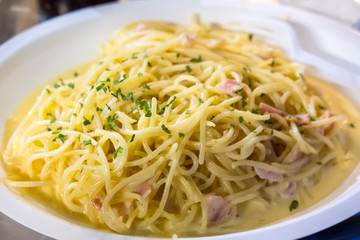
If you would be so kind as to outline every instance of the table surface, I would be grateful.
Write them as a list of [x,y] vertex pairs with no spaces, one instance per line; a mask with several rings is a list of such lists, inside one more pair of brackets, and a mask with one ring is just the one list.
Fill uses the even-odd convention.
[[[0,44],[4,42],[13,36],[53,16],[43,11],[50,6],[44,6],[52,1],[44,0],[0,0]],[[256,0],[260,2],[271,2],[275,4],[282,4],[289,5],[315,12],[319,14],[326,15],[351,26],[360,31],[360,0]],[[341,223],[323,231],[305,238],[306,240],[329,239],[360,239],[360,216],[359,214]],[[9,218],[0,212],[0,240],[18,240],[22,239],[33,240],[50,240],[51,238],[31,230]],[[61,10],[65,13],[69,9],[62,6]],[[86,3],[87,0],[80,1]],[[63,3],[66,1],[59,1]],[[42,3],[41,7],[39,2]]]

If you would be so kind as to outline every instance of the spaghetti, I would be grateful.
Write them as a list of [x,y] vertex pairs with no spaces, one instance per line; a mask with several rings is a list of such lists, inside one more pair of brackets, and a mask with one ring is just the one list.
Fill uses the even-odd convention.
[[289,214],[301,206],[307,187],[314,185],[327,165],[344,163],[346,152],[342,127],[345,116],[335,116],[320,95],[308,85],[304,76],[304,67],[289,60],[278,50],[263,43],[249,34],[201,23],[195,19],[191,25],[179,25],[155,22],[133,23],[116,32],[102,48],[102,55],[84,74],[61,80],[44,88],[36,102],[11,137],[4,152],[4,161],[9,170],[7,185],[13,188],[35,188],[49,199],[55,199],[71,212],[83,214],[95,224],[105,225],[119,233],[200,235],[238,231],[245,222],[245,211],[257,202],[257,209],[265,209],[263,215],[279,203],[285,203]]

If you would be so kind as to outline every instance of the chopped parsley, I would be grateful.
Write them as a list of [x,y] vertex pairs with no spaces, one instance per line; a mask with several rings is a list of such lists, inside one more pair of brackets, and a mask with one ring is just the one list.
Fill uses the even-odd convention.
[[355,128],[355,125],[352,123],[351,123],[348,125],[352,128]]
[[102,83],[96,87],[96,91],[99,91],[104,88],[106,89],[105,85],[106,84]]
[[91,144],[91,139],[85,141],[83,141],[83,145],[86,146]]
[[55,83],[54,86],[55,89],[59,88],[61,86],[57,83]]
[[150,61],[148,61],[147,64],[148,67],[151,67],[152,65]]
[[190,115],[191,113],[191,111],[190,110],[186,110],[185,114],[186,114]]
[[212,73],[214,73],[216,69],[215,70],[215,66],[213,66],[212,71]]
[[64,142],[64,140],[66,136],[61,134],[60,134],[55,138],[54,137],[53,141],[57,141],[56,140],[58,137],[63,144]]
[[86,126],[90,125],[91,124],[90,120],[89,120],[84,116],[83,115],[84,120],[83,125]]
[[129,141],[129,142],[133,142],[134,138],[135,138],[135,134],[133,134],[130,140]]
[[310,117],[311,121],[316,121],[316,117],[311,115]]
[[325,110],[326,108],[324,106],[320,105],[317,106],[322,110]]
[[168,107],[176,100],[176,96],[174,96],[174,98],[165,106]]
[[290,205],[289,208],[290,211],[295,210],[298,206],[299,204],[297,200],[293,200]]
[[73,116],[77,117],[77,113],[73,113]]
[[51,123],[53,123],[58,119],[54,118],[49,122]]
[[76,72],[74,72],[74,77],[77,77],[78,75],[78,73]]
[[163,131],[169,134],[171,134],[171,131],[163,124],[162,123],[161,127]]
[[239,121],[241,124],[244,120],[242,116],[239,117]]
[[234,128],[235,128],[235,125],[234,124],[230,124],[231,127]]
[[75,86],[74,83],[69,83],[68,86],[69,87],[73,89],[74,89]]
[[271,63],[271,67],[273,67],[275,64],[275,58],[274,56]]
[[242,106],[243,108],[247,105],[247,101],[246,103],[244,96],[241,100],[242,102]]
[[50,90],[47,88],[46,90],[48,94],[51,94],[51,90]]
[[301,80],[305,82],[305,79],[303,74],[301,72],[300,75]]
[[83,103],[80,103],[80,107],[83,108]]
[[184,135],[184,133],[180,132],[178,133],[179,137],[183,137]]
[[322,163],[323,162],[319,161],[315,163],[318,165],[322,165]]
[[204,102],[204,100],[200,98],[199,99],[198,98],[199,102],[203,104]]
[[265,95],[265,93],[261,93],[260,97],[264,97]]
[[118,154],[120,154],[123,150],[124,149],[120,146],[115,150],[114,155],[114,159],[116,159]]
[[197,58],[193,58],[189,61],[195,63],[200,63],[202,61],[202,57],[200,56]]
[[107,104],[105,104],[106,106],[109,110],[110,111],[112,111],[111,107]]
[[138,77],[142,77],[143,75],[143,73],[138,73],[137,75]]
[[252,110],[251,108],[251,113],[256,114],[258,114],[258,110],[260,109],[253,108]]
[[190,73],[192,72],[192,68],[190,66],[186,66],[186,70],[189,74]]
[[214,119],[215,118],[214,114],[213,116],[211,116],[210,120]]
[[145,117],[151,117],[152,115],[152,113],[151,112],[147,112],[145,115]]
[[132,103],[133,101],[134,103],[133,92],[129,92],[127,95],[128,99],[129,97]]
[[150,87],[146,84],[145,84],[142,86],[144,90],[150,90]]
[[248,38],[250,42],[251,40],[252,42],[253,36],[252,32],[251,34],[248,34]]
[[47,126],[47,131],[52,131],[52,129],[48,127]]
[[177,53],[176,57],[179,58],[180,57],[180,53]]
[[131,114],[135,109],[136,111],[136,107],[134,106],[133,106],[132,105],[131,110],[128,114],[128,115]]
[[112,71],[108,68],[104,69],[107,71]]
[[300,130],[300,134],[304,135],[305,133],[306,135],[306,131],[304,130]]
[[299,113],[303,113],[304,111],[304,109],[302,105],[299,109]]
[[114,120],[115,120],[116,115],[115,113],[113,117],[109,116],[107,118],[107,122],[110,129],[114,129],[115,125],[116,125]]

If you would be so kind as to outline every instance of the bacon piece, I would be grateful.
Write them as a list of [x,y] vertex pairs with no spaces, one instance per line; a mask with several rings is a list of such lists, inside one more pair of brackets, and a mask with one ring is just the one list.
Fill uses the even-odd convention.
[[288,117],[289,114],[288,113],[271,106],[265,103],[261,102],[259,105],[259,108],[261,112],[265,113],[265,112],[277,114],[283,117]]
[[218,86],[218,90],[224,93],[228,94],[232,94],[237,91],[243,88],[244,86],[244,84],[240,82],[237,82],[233,80],[227,79],[222,85]]
[[264,51],[266,52],[256,53],[257,56],[264,60],[267,60],[273,58],[273,52],[271,51]]
[[90,204],[96,208],[96,209],[100,211],[102,209],[103,197],[98,194],[97,193],[96,197],[90,200]]
[[196,33],[192,32],[185,32],[180,35],[181,43],[181,45],[187,47],[192,47],[194,45],[196,36]]
[[261,179],[265,179],[268,180],[272,182],[281,182],[283,180],[283,176],[282,174],[267,170],[263,169],[259,167],[254,167],[254,169],[257,174]]
[[226,41],[225,39],[210,39],[210,41],[208,45],[208,47],[214,48],[212,47],[218,47],[224,44]]
[[290,197],[294,195],[296,191],[297,186],[296,182],[292,182],[290,183],[289,183],[288,187],[281,192],[280,194],[284,197]]
[[207,203],[207,219],[208,223],[216,222],[216,221],[220,220],[224,217],[230,213],[231,209],[230,207],[224,199],[220,196],[214,195],[216,194],[210,193],[212,194],[207,194],[205,195],[205,199]]
[[300,126],[305,125],[310,123],[310,119],[308,114],[303,114],[291,115],[284,111],[280,110],[265,103],[261,102],[259,105],[259,107],[260,111],[264,113],[266,112],[271,114],[277,114],[283,117],[287,120],[294,122],[297,126]]
[[132,191],[141,195],[145,198],[150,194],[152,190],[151,188],[151,184],[148,182],[144,182],[140,184]]
[[289,120],[295,123],[296,123],[297,126],[300,126],[310,124],[310,118],[308,114],[298,114],[296,115],[290,115],[288,116]]
[[139,23],[135,29],[136,32],[140,32],[143,31],[147,29],[146,25],[143,23]]
[[[319,128],[320,132],[322,135],[326,135],[334,126],[334,123],[333,123],[329,124],[330,125],[323,127],[325,126],[320,126]],[[319,119],[321,120],[323,119],[327,119],[332,117],[336,115],[332,113],[331,112],[327,110],[322,114],[324,115],[321,115]]]

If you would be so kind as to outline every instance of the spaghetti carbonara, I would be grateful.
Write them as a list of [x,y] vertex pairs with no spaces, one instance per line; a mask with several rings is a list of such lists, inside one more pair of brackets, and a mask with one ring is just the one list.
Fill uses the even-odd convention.
[[305,206],[304,194],[307,188],[317,183],[326,166],[342,163],[347,158],[342,127],[347,117],[334,114],[318,92],[308,85],[303,66],[287,59],[279,50],[265,44],[251,34],[225,29],[216,25],[202,24],[195,19],[191,25],[180,25],[156,22],[133,23],[117,31],[102,48],[101,58],[93,63],[84,73],[47,85],[11,137],[3,154],[8,171],[7,185],[14,189],[32,189],[65,207],[69,212],[84,215],[95,225],[106,226],[119,233],[201,235],[238,231],[246,222],[247,210],[255,209],[258,225],[262,225],[261,219],[279,203],[285,204],[288,216]]

